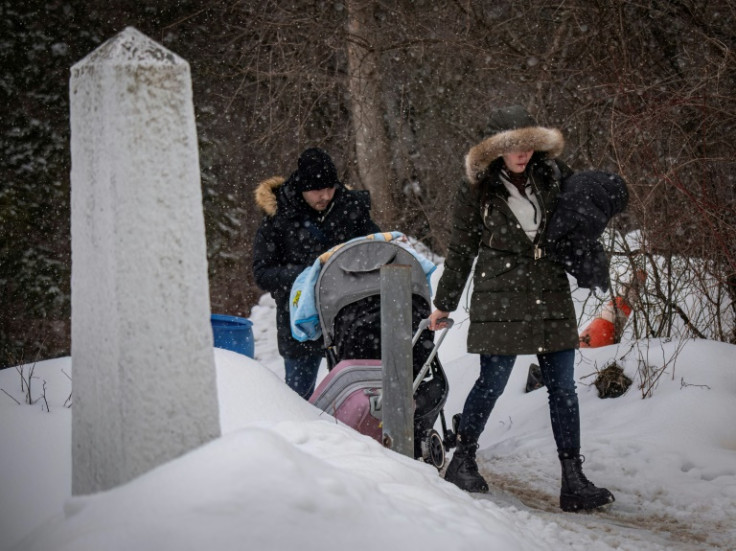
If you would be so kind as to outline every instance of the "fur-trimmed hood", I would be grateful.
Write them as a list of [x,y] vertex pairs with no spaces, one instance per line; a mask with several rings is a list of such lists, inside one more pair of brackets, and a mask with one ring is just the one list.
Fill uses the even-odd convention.
[[283,185],[286,180],[283,176],[273,176],[260,182],[257,186],[254,193],[256,205],[267,215],[271,217],[275,215],[278,209],[277,191],[279,187]]
[[532,126],[503,131],[492,135],[470,149],[465,158],[466,175],[470,183],[474,185],[480,181],[489,165],[504,154],[515,151],[534,151],[545,152],[547,158],[555,158],[564,150],[564,139],[562,133],[557,129],[538,126]]
[[[274,217],[281,207],[286,212],[312,211],[303,199],[301,192],[295,183],[295,172],[288,179],[281,176],[273,176],[258,183],[254,192],[255,203],[267,217]],[[335,191],[333,201],[337,203],[345,198],[345,194],[350,192],[350,188],[338,181],[334,187]]]

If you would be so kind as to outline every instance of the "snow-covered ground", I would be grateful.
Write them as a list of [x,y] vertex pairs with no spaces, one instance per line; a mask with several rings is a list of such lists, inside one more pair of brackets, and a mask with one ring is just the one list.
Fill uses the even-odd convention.
[[[386,450],[300,399],[283,384],[283,366],[276,349],[274,304],[267,296],[253,309],[256,360],[226,350],[215,349],[223,436],[120,487],[91,496],[71,497],[71,410],[64,405],[70,395],[72,366],[70,357],[38,362],[32,381],[33,406],[24,404],[20,373],[12,368],[0,372],[0,549],[69,551],[250,549],[257,550],[396,550],[561,549],[584,550],[736,549],[736,346],[710,341],[648,340],[580,351],[576,369],[581,404],[584,469],[590,480],[613,491],[617,502],[601,511],[573,514],[558,509],[559,473],[544,389],[524,393],[530,357],[520,357],[504,396],[500,399],[480,442],[479,464],[491,487],[489,495],[470,495],[445,482],[433,467]],[[452,389],[445,410],[448,418],[459,411],[478,370],[476,357],[465,353],[466,320],[460,311],[439,353]],[[625,396],[601,400],[592,384],[596,372],[615,359],[634,383]],[[639,389],[645,365],[661,374],[649,399]]]

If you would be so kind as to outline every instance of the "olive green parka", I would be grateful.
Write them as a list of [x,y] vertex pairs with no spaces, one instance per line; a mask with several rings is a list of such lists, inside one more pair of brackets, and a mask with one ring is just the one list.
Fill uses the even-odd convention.
[[[525,111],[514,119],[512,110],[510,122],[502,121],[500,130],[470,150],[466,158],[466,176],[456,193],[452,221],[452,233],[443,271],[434,300],[435,306],[440,310],[451,312],[456,310],[469,275],[474,267],[473,284],[469,309],[470,323],[467,345],[469,353],[514,355],[547,353],[578,347],[579,340],[575,313],[568,279],[563,266],[548,259],[537,244],[542,243],[548,221],[554,209],[562,178],[572,174],[568,167],[554,158],[563,149],[564,141],[559,130],[538,127]],[[526,169],[543,214],[536,240],[532,242],[522,228],[508,204],[509,193],[499,178],[505,152],[535,150]]]

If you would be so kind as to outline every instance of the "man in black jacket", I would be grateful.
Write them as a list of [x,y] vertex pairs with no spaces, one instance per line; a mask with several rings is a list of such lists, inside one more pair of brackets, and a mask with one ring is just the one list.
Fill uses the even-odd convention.
[[370,200],[368,192],[348,190],[339,180],[336,169],[329,155],[321,149],[309,148],[299,156],[297,169],[288,179],[273,177],[260,183],[255,192],[256,202],[265,215],[255,237],[253,253],[253,267],[256,283],[274,297],[277,307],[278,350],[285,362],[285,378],[287,385],[307,400],[313,392],[320,363],[324,355],[323,340],[300,342],[291,336],[289,317],[289,296],[292,285],[299,274],[313,263],[320,254],[336,245],[354,238],[381,231],[370,217]]

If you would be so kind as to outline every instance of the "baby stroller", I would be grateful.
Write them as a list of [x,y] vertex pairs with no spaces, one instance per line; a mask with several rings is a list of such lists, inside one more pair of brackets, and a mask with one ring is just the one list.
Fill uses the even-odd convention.
[[[381,395],[382,377],[381,354],[380,267],[390,264],[411,266],[414,397],[414,428],[415,458],[431,463],[439,469],[443,466],[446,451],[455,446],[455,433],[447,428],[443,410],[449,391],[447,377],[436,354],[447,329],[434,344],[434,332],[427,330],[431,297],[427,277],[420,263],[410,251],[393,241],[362,240],[350,242],[334,252],[322,267],[315,288],[315,300],[327,354],[329,374],[319,385],[310,399],[311,403],[361,432],[381,442]],[[442,436],[433,428],[439,415],[441,420]]]

